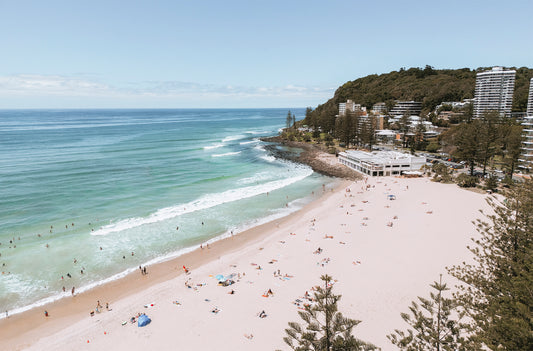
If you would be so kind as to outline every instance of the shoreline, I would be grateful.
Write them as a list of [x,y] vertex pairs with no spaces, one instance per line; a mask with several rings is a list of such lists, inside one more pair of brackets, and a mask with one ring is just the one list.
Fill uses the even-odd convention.
[[[303,207],[282,217],[254,226],[230,237],[209,239],[209,248],[191,248],[192,250],[176,257],[153,264],[147,268],[149,274],[141,275],[135,270],[120,278],[96,286],[73,296],[67,296],[43,305],[35,307],[0,320],[0,346],[5,343],[8,349],[22,349],[33,344],[43,335],[48,335],[58,332],[70,324],[70,320],[80,320],[87,316],[94,309],[95,301],[109,302],[111,308],[115,302],[177,277],[184,275],[182,265],[192,270],[216,260],[222,256],[236,252],[253,243],[260,241],[269,235],[274,228],[284,224],[308,210],[317,206],[329,196],[348,185],[351,181],[337,177],[330,183],[332,187],[330,191],[325,191]],[[49,317],[44,317],[44,310],[48,311]]]

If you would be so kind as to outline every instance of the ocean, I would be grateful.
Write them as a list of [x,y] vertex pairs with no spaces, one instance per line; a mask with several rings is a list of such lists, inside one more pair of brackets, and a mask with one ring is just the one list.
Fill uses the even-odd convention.
[[[103,283],[117,279],[137,269],[139,265],[149,265],[175,257],[197,248],[200,244],[217,240],[296,211],[312,200],[325,183],[330,184],[333,179],[314,173],[309,167],[276,158],[267,151],[260,137],[276,135],[285,125],[287,109],[180,109],[114,110],[0,110],[0,117],[0,281],[0,310],[14,314],[70,295],[71,287],[81,292]],[[290,109],[299,119],[303,118],[304,109]]]

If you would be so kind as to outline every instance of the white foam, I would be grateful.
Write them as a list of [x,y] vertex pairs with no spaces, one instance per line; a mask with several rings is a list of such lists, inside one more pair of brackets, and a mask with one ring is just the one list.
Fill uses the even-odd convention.
[[254,135],[263,134],[270,133],[267,131],[246,131],[245,133],[251,134]]
[[260,156],[260,158],[266,161],[271,163],[277,160],[276,159],[274,156],[268,155],[262,155],[264,156]]
[[241,153],[241,151],[236,151],[238,152],[231,152],[220,154],[213,154],[212,157],[222,157],[236,155]]
[[229,136],[224,138],[222,141],[223,142],[235,141],[236,140],[242,139],[246,136],[240,135],[236,135],[232,136]]
[[243,142],[238,143],[241,145],[243,145],[252,144],[260,142],[259,141],[259,139],[252,139],[254,140]]
[[264,184],[257,185],[228,190],[224,192],[206,195],[186,204],[182,204],[161,209],[152,214],[147,217],[138,217],[130,218],[104,226],[90,234],[94,235],[105,235],[130,229],[144,225],[155,223],[173,218],[184,214],[206,209],[226,203],[232,202],[266,193],[282,188],[299,181],[307,177],[313,173],[313,170],[308,167],[300,166],[295,168],[297,175],[292,177],[269,182]]
[[225,146],[225,145],[221,143],[217,143],[219,144],[216,144],[208,146],[204,146],[203,149],[206,150],[214,149],[219,148]]

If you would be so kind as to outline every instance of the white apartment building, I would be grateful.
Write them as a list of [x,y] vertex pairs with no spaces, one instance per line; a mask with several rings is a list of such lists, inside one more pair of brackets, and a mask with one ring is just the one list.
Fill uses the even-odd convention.
[[476,76],[476,80],[474,106],[474,118],[481,118],[484,112],[495,110],[499,112],[501,116],[510,117],[513,98],[516,71],[512,70],[505,70],[501,67],[493,67],[492,70],[479,73]]
[[520,160],[522,163],[521,167],[531,170],[533,169],[533,77],[530,82],[527,110],[527,115],[524,119],[524,122],[521,124],[524,126],[523,133],[524,138],[523,145],[522,154]]
[[464,101],[458,102],[452,101],[454,102],[443,102],[435,107],[435,112],[439,110],[438,109],[446,105],[449,106],[451,106],[453,108],[463,108],[470,104],[472,104],[473,100],[474,99],[464,99]]
[[408,171],[419,171],[426,162],[426,157],[418,157],[407,154],[394,151],[381,151],[369,152],[354,150],[348,150],[339,154],[339,162],[361,173],[371,176],[385,176],[400,175]]
[[420,115],[422,106],[422,102],[410,101],[396,101],[396,103],[394,107],[389,111],[389,114],[393,116],[401,116],[405,114],[412,115],[416,115],[416,116]]
[[531,117],[533,117],[533,78],[531,78],[531,80],[529,83],[529,97],[527,100],[527,115]]

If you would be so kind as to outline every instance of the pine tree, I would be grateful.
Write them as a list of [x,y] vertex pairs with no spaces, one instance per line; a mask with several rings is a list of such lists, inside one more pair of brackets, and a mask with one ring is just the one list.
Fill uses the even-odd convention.
[[462,282],[457,298],[472,321],[472,334],[489,349],[508,350],[533,350],[533,201],[533,180],[527,180],[523,183],[513,186],[503,194],[505,198],[491,197],[488,201],[494,213],[487,216],[488,222],[477,220],[477,231],[481,234],[479,239],[473,239],[475,246],[469,249],[474,254],[475,264],[464,264],[451,268],[450,272]]
[[290,109],[287,114],[286,121],[286,127],[288,130],[291,126],[293,118]]
[[430,299],[419,297],[419,304],[413,301],[410,307],[411,314],[405,313],[401,314],[402,318],[415,330],[409,329],[406,332],[396,329],[394,334],[388,335],[389,340],[400,349],[410,351],[439,350],[475,350],[468,339],[463,336],[466,332],[468,325],[460,321],[463,316],[458,312],[456,300],[443,297],[443,293],[449,289],[445,283],[442,283],[442,274],[439,282],[435,282],[430,285],[436,292],[430,292]]
[[370,350],[376,350],[375,346],[357,339],[352,334],[352,329],[362,321],[359,321],[344,317],[338,310],[337,304],[341,297],[332,293],[332,277],[324,275],[320,277],[324,283],[324,287],[319,286],[314,294],[314,302],[310,305],[305,305],[305,311],[299,311],[298,313],[305,323],[305,328],[295,322],[289,322],[289,328],[285,329],[288,336],[284,337],[284,341],[294,350],[301,351],[309,350],[326,351],[338,351],[343,350],[347,351]]

